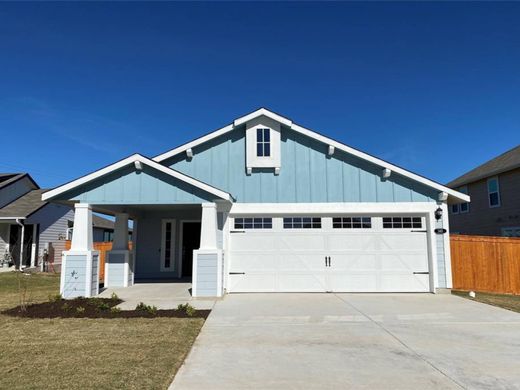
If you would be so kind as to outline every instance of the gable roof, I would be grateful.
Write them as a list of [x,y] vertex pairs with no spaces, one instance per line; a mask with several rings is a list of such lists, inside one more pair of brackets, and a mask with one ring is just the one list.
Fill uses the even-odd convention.
[[518,168],[520,168],[520,144],[512,149],[490,160],[457,178],[447,184],[447,186],[454,188],[489,177]]
[[42,200],[47,201],[52,199],[61,194],[99,178],[124,167],[137,162],[144,164],[152,168],[162,172],[168,175],[216,196],[222,199],[232,202],[233,198],[230,194],[170,168],[160,164],[146,157],[139,154],[134,154],[126,158],[115,163],[65,184],[42,194]]
[[35,189],[39,189],[40,188],[38,185],[32,178],[28,173],[0,173],[0,189],[1,189],[25,177],[28,177],[29,179],[35,187]]
[[5,219],[27,218],[34,213],[47,204],[48,202],[42,200],[42,193],[46,190],[38,189],[36,190],[32,190],[23,195],[0,209],[0,218]]
[[265,108],[259,108],[259,109],[238,118],[228,125],[159,155],[153,158],[154,161],[161,162],[176,155],[186,152],[187,150],[204,143],[233,130],[237,127],[253,119],[261,116],[265,116],[278,122],[288,127],[295,132],[302,134],[350,154],[379,166],[383,169],[387,169],[437,190],[445,193],[452,197],[451,201],[460,202],[469,202],[470,198],[468,195],[461,193],[441,184],[383,160],[339,142],[307,128],[296,124],[291,120]]

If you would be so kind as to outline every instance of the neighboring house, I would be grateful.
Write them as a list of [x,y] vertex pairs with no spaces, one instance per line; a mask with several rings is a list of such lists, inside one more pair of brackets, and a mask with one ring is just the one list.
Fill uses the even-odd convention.
[[[61,253],[65,248],[65,243],[68,228],[72,227],[74,212],[70,206],[42,201],[42,194],[45,190],[39,188],[38,184],[26,173],[1,173],[0,178],[0,255],[2,259],[8,254],[16,266],[20,265],[20,258],[22,267],[36,267],[46,249],[53,258],[55,263],[61,263]],[[94,235],[101,240],[115,230],[113,222],[95,215],[93,219],[94,223]]]
[[520,237],[520,144],[514,148],[479,166],[447,184],[450,187],[471,196],[471,203],[453,204],[450,208],[450,227],[452,232],[464,234]]
[[[226,126],[153,158],[135,154],[43,194],[45,201],[76,203],[75,230],[71,250],[66,253],[61,289],[65,297],[97,295],[98,253],[92,250],[92,233],[88,223],[93,211],[115,215],[116,229],[113,250],[107,254],[105,266],[105,287],[130,286],[137,279],[154,280],[184,278],[191,281],[193,296],[219,296],[226,292],[435,292],[437,288],[451,288],[450,250],[448,233],[448,204],[470,202],[468,196],[296,124],[287,118],[263,108],[235,120]],[[134,220],[134,249],[127,251],[127,218]]]

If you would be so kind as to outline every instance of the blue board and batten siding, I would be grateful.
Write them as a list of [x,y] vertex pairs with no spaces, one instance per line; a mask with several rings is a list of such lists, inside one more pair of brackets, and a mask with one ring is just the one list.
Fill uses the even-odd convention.
[[193,148],[194,156],[190,159],[183,153],[163,162],[172,168],[232,194],[238,203],[314,203],[337,202],[433,202],[437,195],[434,190],[396,174],[385,180],[381,177],[382,168],[339,150],[331,156],[326,155],[329,146],[282,126],[281,143],[281,170],[279,175],[274,175],[273,169],[254,169],[251,175],[246,174],[245,128],[238,128],[224,135]]
[[65,199],[77,200],[84,203],[99,204],[196,204],[215,201],[215,196],[157,170],[146,166],[138,172],[132,164],[82,186],[63,195]]

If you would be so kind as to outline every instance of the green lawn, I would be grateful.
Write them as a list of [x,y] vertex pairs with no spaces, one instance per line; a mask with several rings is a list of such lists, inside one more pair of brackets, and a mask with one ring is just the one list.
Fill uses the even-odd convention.
[[464,291],[457,291],[453,290],[452,294],[456,295],[483,303],[492,305],[520,313],[520,295],[511,295],[488,293],[480,292],[476,292],[476,298],[469,298],[468,292]]
[[[189,319],[166,318],[146,319],[141,318],[129,319],[23,319],[0,315],[0,364],[2,368],[0,375],[0,389],[164,389],[168,387],[202,327],[204,320],[199,318]],[[18,283],[27,284],[28,296],[33,303],[47,300],[50,295],[56,295],[59,291],[59,275],[33,274],[29,276],[4,272],[0,276],[0,309],[16,306],[19,302]]]

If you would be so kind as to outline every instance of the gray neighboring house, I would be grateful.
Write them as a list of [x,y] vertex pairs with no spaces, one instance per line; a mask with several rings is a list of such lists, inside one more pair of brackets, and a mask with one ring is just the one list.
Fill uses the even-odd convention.
[[[46,248],[54,259],[55,264],[61,264],[61,253],[65,248],[65,241],[70,234],[74,218],[74,211],[70,206],[42,201],[42,193],[46,191],[40,188],[28,173],[0,173],[0,264],[8,253],[16,266],[20,265],[20,258],[22,267],[36,267],[39,263]],[[114,230],[114,222],[95,215],[93,218],[94,236],[96,240],[102,241],[106,238],[110,241]]]
[[485,163],[468,172],[447,184],[451,188],[471,196],[471,203],[451,204],[450,209],[450,228],[452,233],[499,236],[520,237],[520,144],[512,149]]

